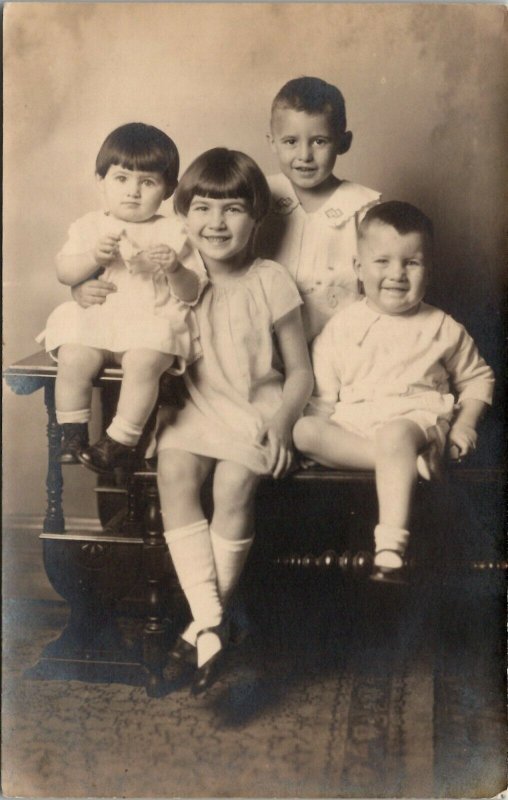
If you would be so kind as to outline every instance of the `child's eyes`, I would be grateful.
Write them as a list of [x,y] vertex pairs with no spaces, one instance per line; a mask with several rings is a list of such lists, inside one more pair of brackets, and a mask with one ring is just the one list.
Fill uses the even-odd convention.
[[142,181],[142,185],[149,186],[147,187],[152,187],[156,185],[154,181],[149,179],[146,179]]
[[315,140],[315,144],[319,146],[324,146],[328,144],[329,140],[324,138],[316,138]]
[[226,211],[232,213],[246,213],[246,209],[244,207],[240,206],[233,206],[226,208]]
[[282,141],[283,144],[286,145],[292,146],[296,144],[296,139],[291,137],[283,140]]
[[114,177],[117,182],[124,183],[127,179],[125,178],[127,177],[122,175],[118,175]]
[[408,266],[422,267],[422,262],[416,259],[413,259],[408,262]]

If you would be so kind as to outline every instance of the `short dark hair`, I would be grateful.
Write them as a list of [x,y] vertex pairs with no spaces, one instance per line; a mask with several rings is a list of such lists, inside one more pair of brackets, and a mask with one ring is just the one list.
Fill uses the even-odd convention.
[[401,201],[388,201],[373,206],[368,210],[360,224],[358,231],[358,237],[362,240],[372,222],[378,222],[393,227],[400,235],[416,232],[421,234],[427,246],[432,250],[433,238],[433,223],[420,209],[409,203]]
[[218,199],[227,198],[242,198],[248,203],[250,212],[255,221],[261,220],[267,213],[270,205],[271,195],[266,179],[261,170],[251,157],[241,152],[219,147],[206,151],[194,160],[182,176],[174,196],[174,205],[177,212],[186,216],[194,195]]
[[176,145],[170,137],[158,128],[144,123],[135,122],[123,125],[115,129],[107,136],[100,149],[96,161],[96,174],[104,178],[112,165],[119,165],[126,169],[160,173],[166,185],[166,198],[172,193],[178,180],[179,164],[179,155]]
[[334,129],[337,134],[345,132],[347,126],[345,102],[343,95],[337,87],[330,84],[319,78],[313,77],[299,77],[289,81],[280,89],[273,101],[271,110],[272,118],[275,111],[280,108],[285,108],[297,111],[303,111],[309,114],[317,114],[322,113],[327,114]]

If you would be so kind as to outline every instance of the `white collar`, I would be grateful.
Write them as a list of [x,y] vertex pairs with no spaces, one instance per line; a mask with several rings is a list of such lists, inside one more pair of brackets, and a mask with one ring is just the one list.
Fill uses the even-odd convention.
[[[369,307],[365,298],[349,307],[354,308],[356,312],[349,324],[349,332],[354,342],[359,346],[363,343],[371,329],[388,316],[380,313]],[[409,321],[418,335],[425,333],[426,337],[431,339],[435,338],[444,321],[446,314],[441,310],[422,302],[419,309],[418,313],[413,316],[389,317],[395,321]]]
[[[321,217],[325,223],[331,227],[340,227],[363,209],[379,200],[380,193],[349,181],[342,181],[325,203],[311,215]],[[301,205],[292,184],[286,176],[281,173],[268,178],[272,196],[272,207],[275,213],[282,216],[287,216]]]

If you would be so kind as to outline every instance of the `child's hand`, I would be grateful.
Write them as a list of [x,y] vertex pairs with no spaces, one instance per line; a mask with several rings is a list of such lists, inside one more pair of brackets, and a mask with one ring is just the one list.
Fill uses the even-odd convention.
[[477,439],[477,432],[472,426],[458,423],[452,426],[448,438],[448,451],[452,460],[459,461],[470,453],[476,449]]
[[257,438],[259,443],[267,443],[269,448],[269,471],[275,479],[281,478],[289,472],[293,464],[294,452],[292,438],[291,434],[292,426],[274,416],[271,420],[264,425]]
[[149,262],[153,264],[155,273],[159,272],[166,275],[176,272],[180,266],[176,252],[171,248],[164,244],[150,246],[146,252],[146,256]]
[[117,287],[112,283],[99,278],[87,280],[82,283],[72,287],[71,292],[73,298],[81,307],[86,308],[96,304],[103,304],[106,300],[108,295],[113,292],[116,292]]
[[110,234],[100,238],[96,245],[94,252],[94,257],[97,264],[101,266],[106,266],[118,255],[119,249],[120,234],[116,235]]

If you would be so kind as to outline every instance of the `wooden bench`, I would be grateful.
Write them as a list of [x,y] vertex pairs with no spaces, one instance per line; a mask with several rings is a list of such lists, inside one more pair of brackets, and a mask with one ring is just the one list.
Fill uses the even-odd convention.
[[[56,421],[54,398],[55,363],[42,351],[4,370],[5,381],[16,394],[25,395],[43,389],[48,421],[47,507],[41,535],[46,572],[52,585],[70,606],[70,619],[60,638],[46,647],[37,665],[26,673],[33,678],[75,678],[94,681],[119,681],[146,686],[149,695],[159,695],[163,690],[162,671],[169,641],[178,593],[162,533],[155,469],[143,468],[131,475],[116,474],[99,478],[97,487],[98,513],[102,527],[98,532],[66,530],[62,506],[63,478],[59,459],[61,430]],[[376,505],[373,473],[314,469],[295,473],[282,481],[263,480],[258,493],[255,551],[250,559],[280,570],[335,570],[347,579],[359,580],[369,572],[369,562],[364,553],[372,549],[371,534],[375,521]],[[462,465],[449,469],[446,487],[427,484],[418,489],[415,516],[427,530],[419,539],[432,547],[415,552],[414,560],[422,569],[431,564],[433,574],[465,569],[482,573],[507,568],[495,543],[486,555],[481,537],[476,552],[454,553],[450,546],[443,554],[442,539],[426,535],[454,518],[457,528],[457,506],[464,506],[468,526],[472,525],[470,510],[475,508],[481,518],[474,523],[481,529],[483,513],[495,525],[502,517],[504,472],[498,467],[473,466],[468,467]],[[143,610],[144,622],[141,640],[127,645],[117,626],[116,619],[118,603]],[[96,385],[102,389],[103,427],[108,425],[116,407],[121,369],[108,367],[100,374]]]

